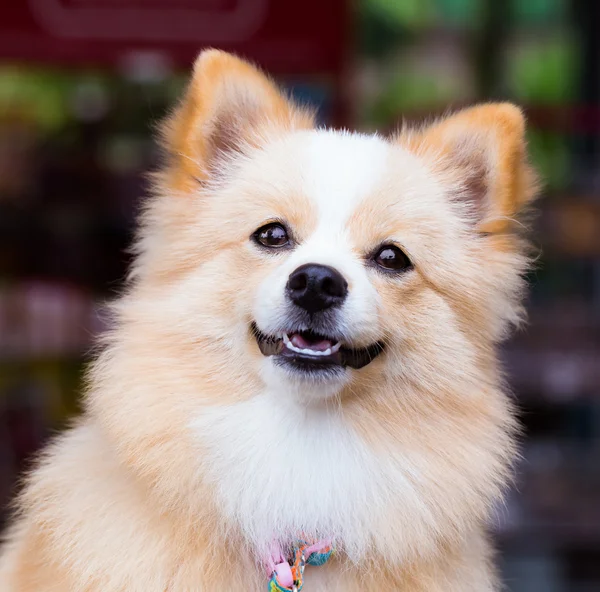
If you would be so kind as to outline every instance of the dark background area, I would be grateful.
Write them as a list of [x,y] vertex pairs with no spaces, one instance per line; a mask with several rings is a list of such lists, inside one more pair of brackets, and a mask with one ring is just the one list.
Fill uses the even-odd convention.
[[514,592],[586,592],[600,590],[600,5],[593,0],[343,0],[298,2],[283,0],[87,0],[25,0],[3,7],[0,25],[0,504],[3,508],[15,489],[17,476],[44,440],[77,413],[82,375],[96,336],[104,330],[104,304],[118,293],[127,269],[134,214],[147,188],[143,173],[157,165],[157,149],[152,139],[152,128],[178,96],[196,51],[208,45],[234,50],[266,67],[301,100],[320,105],[321,120],[334,125],[392,131],[404,120],[416,120],[480,100],[508,99],[523,105],[530,123],[529,142],[533,161],[545,183],[533,237],[541,255],[531,276],[530,323],[503,348],[507,372],[522,414],[525,436],[517,483],[494,525],[507,589]]

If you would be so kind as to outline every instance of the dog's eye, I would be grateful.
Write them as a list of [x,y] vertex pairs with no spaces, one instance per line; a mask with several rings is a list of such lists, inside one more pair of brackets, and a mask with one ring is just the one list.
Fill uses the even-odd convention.
[[373,259],[377,265],[386,270],[391,271],[402,271],[408,269],[412,266],[411,262],[405,253],[395,245],[384,245],[378,250]]
[[270,223],[258,229],[253,235],[255,240],[260,244],[266,247],[273,248],[280,248],[289,245],[290,241],[287,231],[283,225],[279,223]]

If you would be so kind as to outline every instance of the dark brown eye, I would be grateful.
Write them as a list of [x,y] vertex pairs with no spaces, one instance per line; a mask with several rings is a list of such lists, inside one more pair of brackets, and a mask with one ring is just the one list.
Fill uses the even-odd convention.
[[289,237],[287,231],[283,225],[279,223],[270,223],[258,229],[253,235],[255,240],[262,245],[269,248],[280,248],[289,245]]
[[378,266],[388,271],[393,271],[397,272],[409,269],[412,265],[409,259],[403,251],[394,245],[383,245],[376,254],[373,259]]

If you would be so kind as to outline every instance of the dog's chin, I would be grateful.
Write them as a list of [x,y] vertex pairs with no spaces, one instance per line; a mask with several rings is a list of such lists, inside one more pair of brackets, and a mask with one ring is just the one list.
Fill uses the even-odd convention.
[[351,347],[338,338],[317,333],[311,330],[299,331],[289,330],[270,335],[260,331],[256,324],[251,324],[251,331],[262,354],[271,360],[275,368],[284,373],[287,378],[294,382],[313,383],[324,385],[342,384],[347,381],[351,369],[358,370],[373,362],[384,350],[383,342],[376,342],[364,347]]

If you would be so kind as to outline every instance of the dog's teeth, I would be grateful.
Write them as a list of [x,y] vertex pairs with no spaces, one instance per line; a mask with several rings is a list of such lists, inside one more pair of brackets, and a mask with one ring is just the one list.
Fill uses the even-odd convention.
[[294,345],[291,341],[287,333],[283,333],[282,338],[284,346],[289,350],[298,353],[317,357],[320,356],[328,356],[340,350],[341,344],[339,342],[323,351],[316,350],[308,348],[300,348]]
[[288,349],[297,353],[302,353],[303,351],[302,349],[298,348],[292,344],[290,340],[288,338],[287,341],[284,337],[284,344]]

